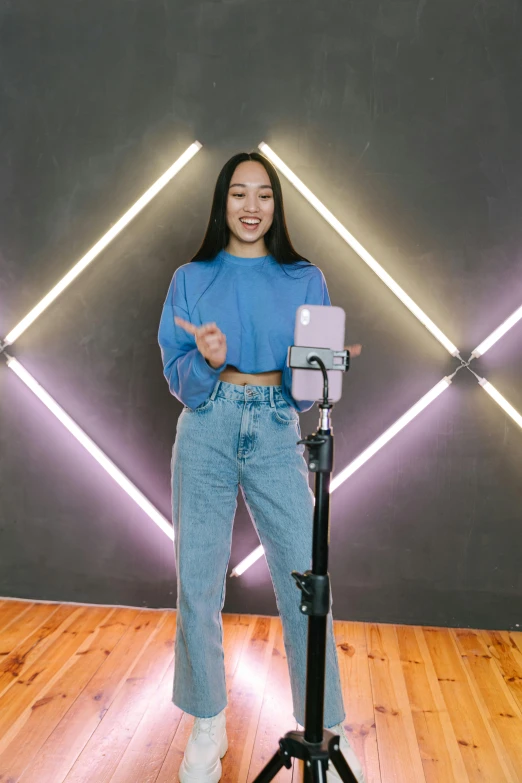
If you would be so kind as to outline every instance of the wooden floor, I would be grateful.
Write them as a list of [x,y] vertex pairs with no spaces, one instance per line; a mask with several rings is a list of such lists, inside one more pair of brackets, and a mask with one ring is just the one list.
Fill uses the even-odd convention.
[[[171,704],[176,612],[0,601],[0,783],[174,783],[193,720]],[[366,768],[367,783],[520,783],[522,779],[522,634],[335,622],[349,735]],[[229,749],[223,761],[223,783],[251,782],[276,750],[278,737],[295,727],[280,621],[276,618],[224,614],[225,650],[229,695],[227,714]],[[303,780],[299,768],[281,771],[275,781]]]

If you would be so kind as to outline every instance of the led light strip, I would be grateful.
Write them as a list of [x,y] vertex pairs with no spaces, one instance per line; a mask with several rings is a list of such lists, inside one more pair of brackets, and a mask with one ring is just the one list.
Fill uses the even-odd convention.
[[452,380],[448,377],[445,377],[438,383],[425,395],[420,399],[390,427],[356,458],[337,475],[330,483],[330,491],[332,492],[343,483],[364,464],[378,451],[396,435],[445,390],[450,386]]
[[113,479],[173,542],[174,534],[171,524],[90,438],[36,380],[20,363],[17,359],[6,355],[8,366],[54,415],[63,425],[105,470]]
[[484,378],[479,378],[479,383],[490,396],[513,420],[518,426],[522,428],[522,415],[516,411],[514,407],[508,402],[492,384]]
[[[445,377],[420,399],[390,427],[333,479],[330,484],[330,494],[334,491],[352,475],[420,413],[429,405],[444,391],[451,385],[451,377]],[[231,571],[231,576],[239,576],[243,573],[264,554],[264,548],[260,545]]]
[[458,356],[458,349],[427,315],[392,278],[375,259],[308,188],[274,152],[266,143],[262,142],[258,146],[263,153],[284,175],[335,230],[341,237],[377,275],[402,302],[446,349],[453,356]]
[[195,155],[203,146],[196,140],[187,149],[175,162],[136,202],[109,230],[74,266],[34,308],[8,333],[4,341],[4,346],[13,344],[16,340],[36,319],[73,281],[123,229],[167,184]]
[[482,342],[472,352],[471,357],[477,358],[483,355],[488,350],[522,318],[522,305],[513,313]]
[[237,565],[231,572],[230,576],[240,576],[251,566],[264,555],[264,549],[262,545],[260,545]]

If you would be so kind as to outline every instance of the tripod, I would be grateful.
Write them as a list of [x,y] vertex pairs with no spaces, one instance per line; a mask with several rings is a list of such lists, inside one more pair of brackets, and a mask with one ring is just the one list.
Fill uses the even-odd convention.
[[[330,608],[330,584],[327,570],[328,558],[330,487],[334,448],[330,412],[333,406],[328,400],[328,380],[327,369],[341,369],[346,372],[349,367],[349,351],[291,346],[289,350],[289,366],[310,369],[312,364],[318,364],[323,374],[323,400],[320,404],[320,419],[318,431],[297,442],[304,444],[310,450],[309,469],[316,473],[313,531],[312,569],[302,574],[295,571],[291,574],[302,594],[300,608],[308,617],[305,723],[304,731],[289,731],[279,741],[279,749],[255,779],[253,783],[269,783],[283,767],[291,769],[292,758],[304,760],[304,783],[326,783],[326,772],[331,762],[345,783],[358,783],[340,750],[340,736],[323,728],[327,618]],[[334,357],[342,359],[343,365],[334,364]]]

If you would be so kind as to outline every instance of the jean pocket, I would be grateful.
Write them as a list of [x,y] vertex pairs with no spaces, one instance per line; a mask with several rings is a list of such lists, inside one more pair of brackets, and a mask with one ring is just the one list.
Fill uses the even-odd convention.
[[197,413],[205,411],[213,406],[214,401],[210,397],[194,409],[187,406],[185,406],[183,410],[192,413]]
[[283,402],[275,402],[275,406],[271,408],[275,419],[282,424],[291,424],[299,421],[299,417],[297,411],[285,401]]

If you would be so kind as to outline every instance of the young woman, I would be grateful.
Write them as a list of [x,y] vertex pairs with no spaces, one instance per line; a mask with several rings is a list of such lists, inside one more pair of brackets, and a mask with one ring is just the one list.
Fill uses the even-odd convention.
[[[228,748],[224,713],[227,702],[223,647],[222,612],[238,486],[264,548],[282,622],[289,668],[295,719],[304,725],[307,618],[301,614],[292,571],[305,572],[311,564],[314,495],[309,485],[304,445],[296,445],[301,436],[298,413],[311,409],[314,401],[295,401],[291,395],[291,369],[286,366],[287,349],[292,343],[296,310],[302,303],[331,305],[323,272],[296,252],[289,238],[285,222],[281,186],[275,169],[263,155],[254,152],[236,154],[224,165],[217,179],[209,222],[203,242],[193,259],[176,270],[165,301],[159,331],[164,371],[171,393],[185,405],[178,420],[172,459],[172,493],[178,599],[173,700],[178,707],[196,718],[179,773],[180,783],[217,783],[221,776],[221,758]],[[341,748],[359,782],[365,778],[341,725],[345,719],[331,611],[328,618],[324,725],[341,734]],[[361,346],[350,346],[351,355],[358,355]],[[331,781],[339,779],[334,769],[327,773]]]

